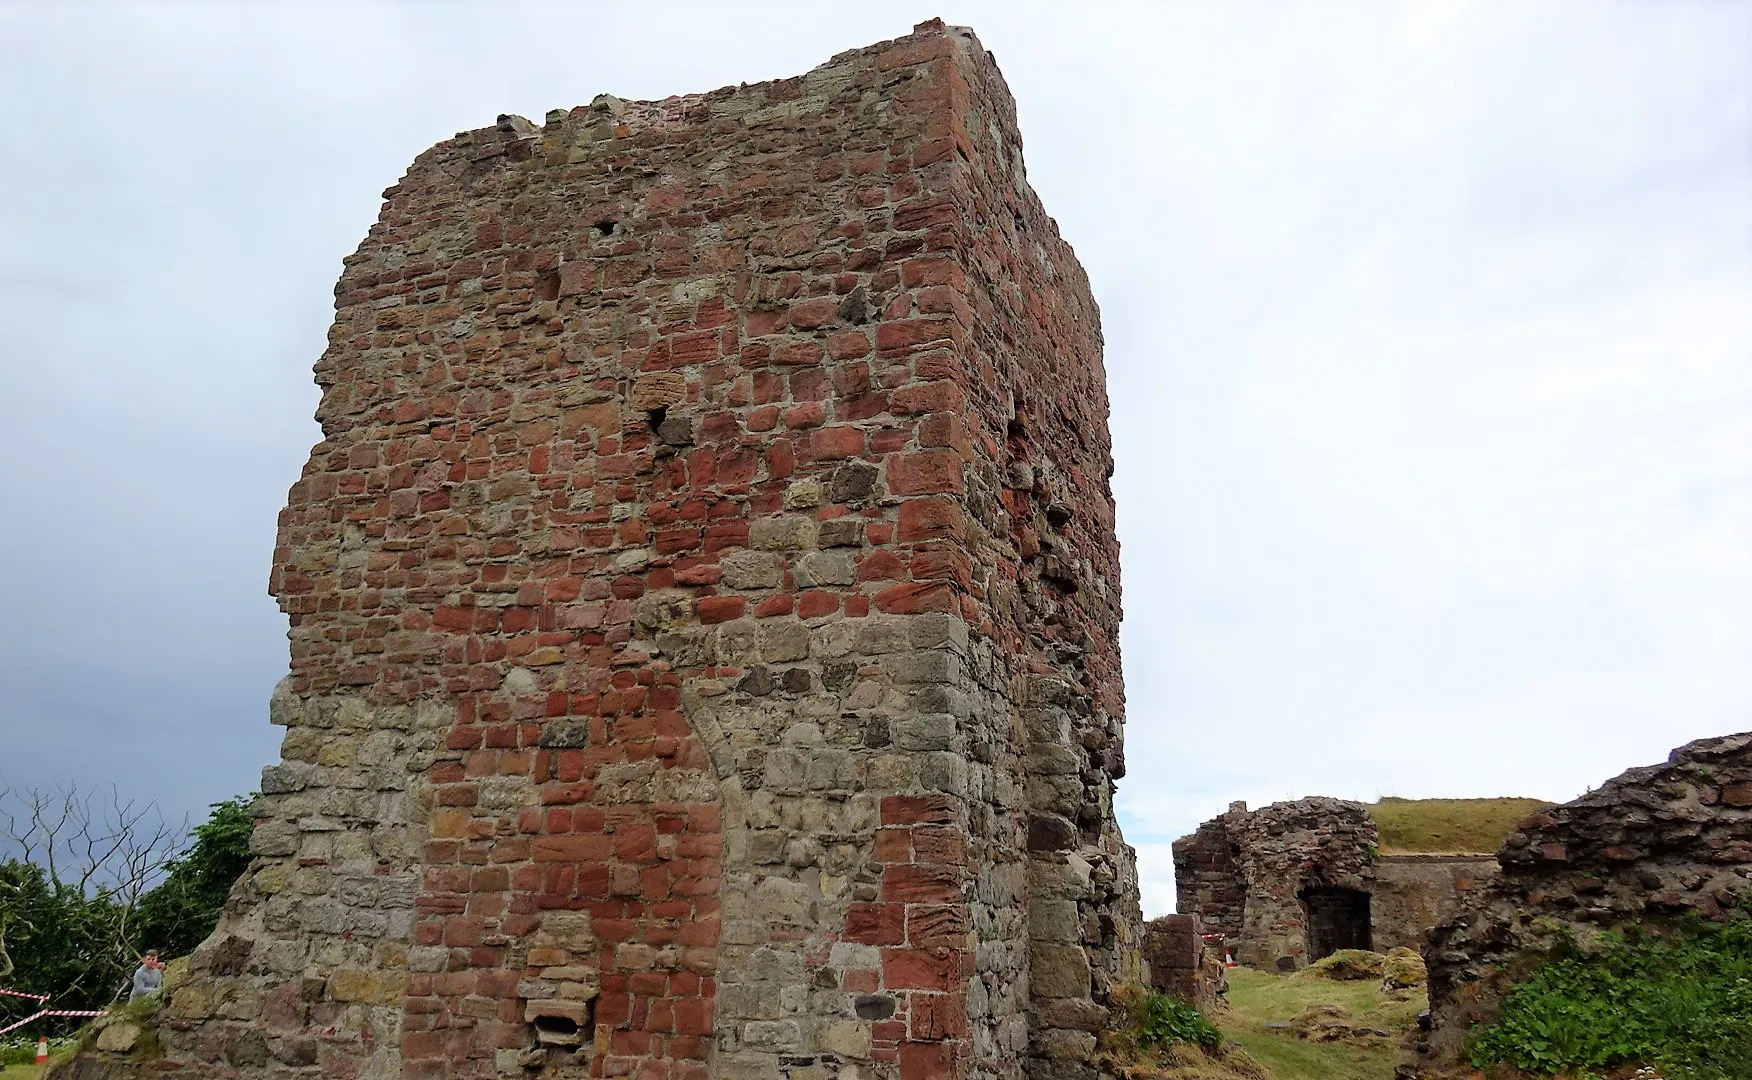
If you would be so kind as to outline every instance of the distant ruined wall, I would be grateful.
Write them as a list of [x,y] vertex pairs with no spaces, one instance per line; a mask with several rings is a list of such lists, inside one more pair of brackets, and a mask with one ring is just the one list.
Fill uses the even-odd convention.
[[1378,841],[1376,827],[1361,803],[1318,797],[1271,805],[1249,814],[1244,842],[1247,891],[1247,909],[1237,962],[1283,971],[1298,969],[1310,962],[1309,914],[1301,895],[1310,888],[1337,887],[1370,893],[1373,880],[1373,853]]
[[1503,995],[1538,969],[1565,935],[1586,943],[1603,933],[1634,925],[1657,929],[1694,914],[1705,918],[1746,917],[1745,902],[1752,893],[1752,732],[1693,742],[1672,752],[1665,764],[1629,770],[1588,795],[1525,819],[1500,850],[1501,876],[1432,933],[1424,953],[1428,967],[1432,1023],[1424,1065],[1435,1070],[1457,1064],[1468,1031],[1496,1019]]
[[[1239,835],[1248,812],[1245,802],[1233,802],[1225,814],[1202,824],[1194,833],[1176,840],[1171,846],[1176,884],[1176,911],[1185,914],[1197,913],[1204,933],[1219,934],[1238,941],[1243,931],[1247,893],[1245,873],[1240,863]],[[1237,836],[1231,837],[1230,823],[1235,825]]]
[[1013,103],[992,59],[969,32],[934,22],[791,79],[648,103],[613,100],[463,133],[419,156],[340,278],[329,346],[316,368],[323,435],[282,513],[270,588],[291,620],[291,675],[274,695],[284,760],[264,773],[253,868],[167,1002],[155,1070],[205,1077],[554,1077],[1090,1080],[1089,1055],[1115,981],[1142,977],[1136,868],[1112,815],[1113,781],[1123,774],[1118,565],[1099,317],[1083,272],[1025,180]]
[[1464,855],[1381,854],[1376,860],[1372,902],[1374,948],[1381,953],[1400,946],[1420,950],[1429,929],[1446,920],[1498,876],[1496,856]]
[[1374,888],[1377,829],[1362,803],[1314,796],[1293,802],[1276,803],[1249,813],[1243,804],[1232,804],[1229,811],[1173,845],[1180,912],[1198,914],[1207,931],[1228,935],[1237,963],[1287,972],[1305,966],[1311,959],[1309,913],[1303,894],[1311,889],[1336,888],[1368,893]]

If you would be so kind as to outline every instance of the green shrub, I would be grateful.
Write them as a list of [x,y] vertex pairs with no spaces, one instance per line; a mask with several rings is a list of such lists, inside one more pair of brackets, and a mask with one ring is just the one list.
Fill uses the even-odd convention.
[[[21,1035],[14,1033],[0,1039],[0,1067],[34,1064],[37,1046],[37,1037],[33,1035]],[[49,1039],[49,1050],[51,1054],[60,1053],[72,1047],[76,1040],[70,1036]]]
[[1752,1058],[1752,918],[1724,924],[1693,923],[1665,938],[1639,933],[1631,941],[1611,941],[1587,956],[1568,948],[1505,998],[1499,1020],[1479,1033],[1470,1046],[1471,1062],[1479,1067],[1506,1062],[1529,1072],[1553,1074],[1566,1070],[1606,1069],[1626,1063],[1658,1064],[1676,1076],[1704,1080],[1742,1079]]
[[1178,1042],[1191,1042],[1206,1048],[1215,1048],[1221,1041],[1221,1034],[1193,1005],[1161,993],[1149,993],[1133,1008],[1133,1022],[1136,1028],[1138,1042],[1145,1046],[1160,1046]]

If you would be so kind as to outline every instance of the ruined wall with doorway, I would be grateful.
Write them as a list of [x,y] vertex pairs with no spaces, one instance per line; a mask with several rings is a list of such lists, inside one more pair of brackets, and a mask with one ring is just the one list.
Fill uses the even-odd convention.
[[1504,995],[1560,949],[1582,948],[1629,927],[1658,934],[1693,919],[1745,918],[1752,891],[1752,732],[1693,742],[1673,751],[1665,763],[1629,770],[1579,799],[1531,815],[1505,842],[1498,856],[1502,874],[1432,931],[1426,948],[1432,1025],[1422,1062],[1432,1074],[1461,1064],[1462,1045],[1473,1028],[1496,1019]]
[[275,696],[284,760],[264,773],[254,868],[166,1001],[154,1071],[196,1076],[771,1078],[1094,1077],[1087,1061],[1116,981],[1141,977],[1136,868],[1112,815],[1113,781],[1123,774],[1118,572],[1099,318],[1083,272],[1025,180],[1013,103],[992,58],[967,31],[933,22],[795,78],[646,103],[613,100],[466,132],[420,155],[341,274],[328,349],[316,367],[323,435],[282,513],[270,588],[291,620],[291,674]]
[[1173,844],[1179,911],[1198,914],[1206,930],[1224,934],[1235,960],[1250,967],[1292,971],[1339,948],[1371,947],[1370,895],[1374,887],[1378,832],[1362,803],[1318,797],[1271,805],[1250,813],[1242,803]]

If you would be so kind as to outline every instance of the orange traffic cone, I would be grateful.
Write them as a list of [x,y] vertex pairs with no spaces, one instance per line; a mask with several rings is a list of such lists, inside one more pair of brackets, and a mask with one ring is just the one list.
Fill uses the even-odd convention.
[[46,1035],[39,1036],[39,1040],[37,1045],[35,1063],[39,1066],[44,1065],[47,1061],[49,1056]]
[[1224,967],[1232,967],[1236,966],[1231,954],[1226,948],[1224,958]]

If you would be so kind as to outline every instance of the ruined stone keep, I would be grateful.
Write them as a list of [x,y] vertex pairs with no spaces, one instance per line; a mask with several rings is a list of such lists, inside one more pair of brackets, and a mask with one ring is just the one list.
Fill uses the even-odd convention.
[[1433,1026],[1423,1050],[1423,1065],[1439,1070],[1461,1063],[1464,1039],[1473,1028],[1497,1019],[1503,996],[1570,939],[1586,947],[1603,935],[1632,927],[1659,934],[1694,916],[1709,919],[1748,917],[1747,900],[1752,897],[1752,732],[1692,742],[1673,751],[1665,763],[1630,770],[1576,800],[1532,815],[1506,840],[1499,853],[1502,875],[1472,897],[1432,932],[1425,951]]
[[341,275],[329,345],[316,367],[323,435],[281,515],[270,588],[290,620],[291,673],[273,697],[284,760],[264,773],[253,869],[165,1004],[159,1036],[169,1071],[225,1076],[779,1078],[1082,1077],[1114,980],[1139,976],[1136,868],[1112,815],[1113,781],[1122,774],[1118,562],[1099,319],[1084,272],[1026,182],[1013,102],[991,57],[967,31],[932,23],[794,78],[647,103],[613,100],[462,133],[418,157]]
[[1421,948],[1425,933],[1496,876],[1496,858],[1481,854],[1388,854],[1380,851],[1377,827],[1362,803],[1314,796],[1249,812],[1244,803],[1232,803],[1228,811],[1172,844],[1179,912],[1197,914],[1206,933],[1220,937],[1239,964],[1281,971],[1292,971],[1342,948],[1385,950],[1397,947]]

